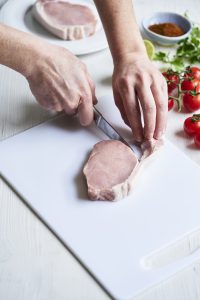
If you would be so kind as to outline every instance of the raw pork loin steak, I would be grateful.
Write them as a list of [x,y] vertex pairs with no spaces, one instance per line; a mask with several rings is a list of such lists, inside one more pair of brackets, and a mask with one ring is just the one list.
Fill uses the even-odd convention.
[[119,141],[115,140],[106,140],[95,144],[91,153],[88,161],[85,166],[83,171],[87,181],[89,198],[92,200],[106,200],[115,201],[127,196],[132,188],[133,183],[133,179],[138,168],[138,160],[131,149],[123,143]]
[[90,8],[85,5],[73,4],[64,0],[38,0],[33,7],[33,14],[37,21],[50,32],[64,40],[76,40],[93,35],[96,31],[97,19]]
[[149,161],[151,161],[163,144],[163,140],[150,139],[152,140],[142,142],[141,147],[143,153],[140,163],[132,150],[122,142],[115,140],[110,140],[102,141],[94,145],[93,149],[83,171],[87,181],[89,198],[92,200],[105,200],[114,201],[122,199],[130,193],[134,185],[135,176],[139,169],[146,167]]

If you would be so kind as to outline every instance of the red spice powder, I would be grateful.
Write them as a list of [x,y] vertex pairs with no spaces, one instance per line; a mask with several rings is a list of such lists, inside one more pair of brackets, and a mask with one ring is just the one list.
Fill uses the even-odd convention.
[[177,24],[173,23],[162,23],[158,24],[154,24],[148,27],[148,29],[160,35],[171,37],[175,37],[180,36],[184,34],[184,32]]

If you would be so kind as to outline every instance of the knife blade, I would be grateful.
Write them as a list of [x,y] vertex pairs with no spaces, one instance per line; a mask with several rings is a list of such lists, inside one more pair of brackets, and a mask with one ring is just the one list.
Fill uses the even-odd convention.
[[134,153],[140,162],[142,155],[142,151],[140,147],[134,144],[129,144],[117,131],[103,116],[96,108],[95,106],[94,108],[94,120],[97,127],[107,135],[110,139],[117,140],[122,142],[130,148]]

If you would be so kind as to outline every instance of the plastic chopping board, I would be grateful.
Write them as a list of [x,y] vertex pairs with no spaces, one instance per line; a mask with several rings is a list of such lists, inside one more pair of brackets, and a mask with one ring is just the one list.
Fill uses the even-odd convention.
[[[170,142],[166,141],[158,156],[138,177],[135,183],[135,188],[130,196],[116,203],[104,202],[92,202],[87,199],[87,192],[86,183],[82,173],[83,166],[93,145],[97,142],[107,138],[93,125],[89,128],[81,128],[75,118],[69,118],[65,116],[60,116],[55,119],[51,120],[3,141],[0,144],[0,170],[2,175],[53,231],[58,236],[89,270],[114,299],[130,299],[139,293],[179,271],[197,260],[200,256],[198,251],[185,257],[159,267],[150,266],[145,264],[145,258],[165,247],[174,244],[186,235],[200,227],[200,198],[196,196],[199,190],[200,167],[174,146]],[[127,140],[131,136],[129,130],[123,123],[111,97],[105,97],[99,100],[98,108],[105,116],[120,132]],[[188,179],[184,174],[193,174],[192,183],[193,189],[189,188]]]

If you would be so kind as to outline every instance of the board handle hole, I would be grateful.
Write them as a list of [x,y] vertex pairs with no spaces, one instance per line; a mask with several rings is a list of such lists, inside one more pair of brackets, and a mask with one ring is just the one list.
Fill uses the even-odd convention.
[[141,263],[143,268],[149,270],[151,270],[165,266],[192,254],[197,251],[200,250],[200,229],[198,229],[186,235],[179,240],[158,250],[153,252],[142,258]]

